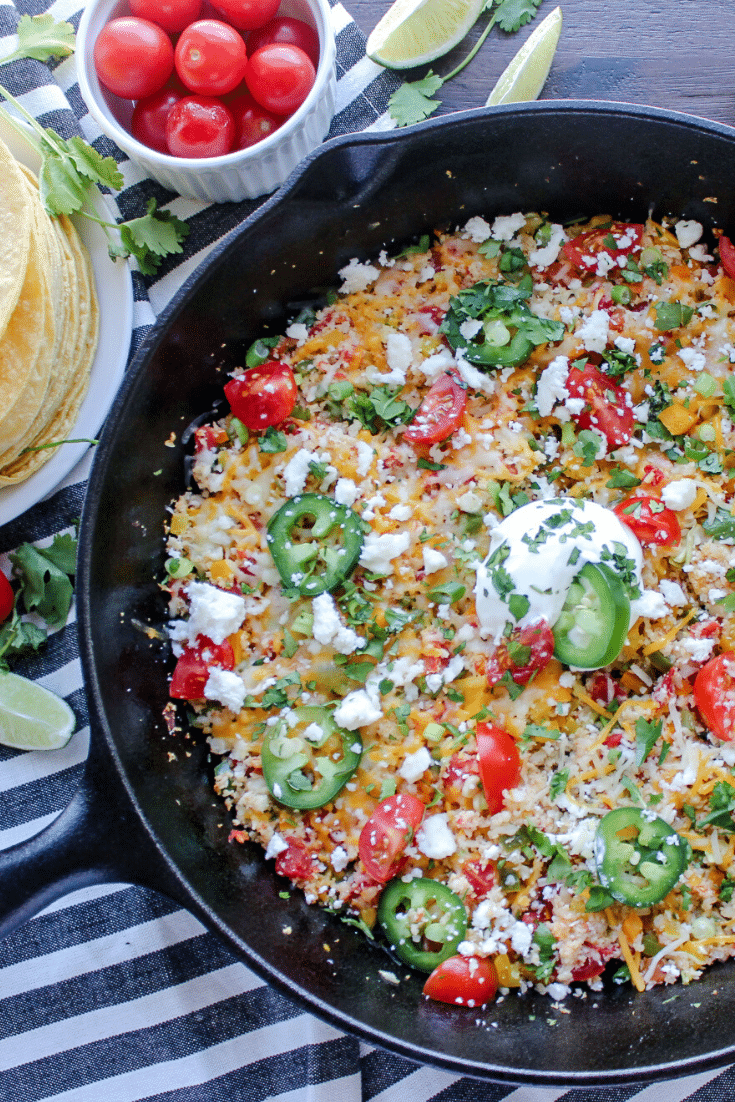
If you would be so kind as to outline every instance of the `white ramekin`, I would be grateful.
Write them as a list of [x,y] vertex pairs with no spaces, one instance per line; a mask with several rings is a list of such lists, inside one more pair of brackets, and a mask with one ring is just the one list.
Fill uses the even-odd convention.
[[77,33],[76,66],[81,94],[90,113],[101,129],[127,156],[166,188],[183,196],[210,202],[240,201],[271,193],[283,183],[301,160],[323,141],[329,129],[335,110],[336,78],[336,50],[328,0],[283,0],[278,14],[303,19],[315,28],[320,41],[320,60],[314,85],[303,104],[277,131],[250,148],[214,158],[179,158],[160,153],[136,141],[127,130],[134,105],[111,94],[100,84],[95,71],[93,56],[94,43],[103,26],[111,19],[130,13],[126,0],[92,0],[85,7]]

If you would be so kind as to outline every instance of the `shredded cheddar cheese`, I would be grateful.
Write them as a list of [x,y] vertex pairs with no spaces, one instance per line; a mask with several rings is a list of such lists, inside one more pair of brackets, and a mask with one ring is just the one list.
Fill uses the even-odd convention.
[[[602,216],[566,229],[534,214],[496,222],[478,216],[397,253],[347,264],[338,290],[267,343],[267,362],[294,379],[289,410],[249,431],[230,414],[196,429],[192,485],[172,506],[166,537],[174,673],[171,687],[212,751],[214,789],[230,813],[233,846],[251,840],[311,902],[381,933],[380,902],[391,879],[438,881],[459,900],[467,921],[456,953],[494,959],[502,987],[547,991],[559,1000],[581,983],[600,990],[602,973],[637,989],[696,979],[710,963],[735,955],[735,750],[695,690],[699,673],[735,649],[735,386],[735,297],[732,284],[703,241],[683,248],[671,224],[628,226]],[[572,662],[559,643],[564,633],[584,658],[605,615],[617,646],[600,661]],[[680,869],[651,900],[636,899],[679,845]],[[273,522],[305,499],[313,510],[276,545]],[[606,568],[607,601],[578,582],[587,563]],[[735,715],[735,663],[723,679],[724,715]],[[630,808],[633,825],[608,838],[609,812]],[[547,519],[503,536],[540,504]],[[327,563],[335,579],[318,594],[307,589]],[[265,383],[248,397],[255,409],[278,394]],[[420,809],[415,824],[399,817],[402,796]],[[664,832],[652,853],[645,849],[646,823]],[[604,862],[618,846],[620,875],[609,875]],[[348,571],[339,570],[353,535],[358,546]],[[421,942],[421,914],[411,912],[411,940]],[[481,310],[494,294],[514,307]],[[560,562],[570,577],[559,596]],[[497,631],[488,608],[504,616]],[[249,369],[233,374],[246,387]]]

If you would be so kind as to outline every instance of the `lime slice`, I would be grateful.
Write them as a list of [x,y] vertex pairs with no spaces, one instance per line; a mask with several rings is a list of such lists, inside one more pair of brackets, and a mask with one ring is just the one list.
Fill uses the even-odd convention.
[[562,27],[562,16],[561,7],[556,7],[536,28],[515,55],[498,80],[486,102],[486,107],[509,103],[526,102],[537,99],[547,79],[556,50]]
[[48,750],[61,748],[67,744],[74,730],[75,723],[74,713],[64,700],[35,682],[10,672],[0,672],[0,744],[20,750]]
[[375,62],[389,68],[404,69],[421,65],[432,61],[448,52],[465,37],[485,6],[485,0],[396,0],[369,36],[366,47],[367,55]]

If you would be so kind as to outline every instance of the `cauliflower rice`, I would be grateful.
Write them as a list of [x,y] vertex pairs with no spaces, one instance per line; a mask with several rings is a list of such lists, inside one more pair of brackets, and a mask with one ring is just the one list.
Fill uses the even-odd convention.
[[[693,698],[695,677],[714,657],[735,651],[734,460],[735,287],[697,223],[645,224],[641,236],[603,216],[564,228],[534,214],[478,218],[395,255],[347,264],[340,291],[314,315],[296,318],[260,355],[292,367],[299,395],[287,421],[250,434],[230,415],[196,431],[194,486],[175,502],[167,527],[171,635],[176,657],[205,642],[206,685],[190,707],[217,760],[213,785],[233,815],[232,844],[252,840],[315,902],[378,933],[377,910],[385,885],[368,874],[358,850],[362,830],[380,802],[396,794],[415,796],[424,806],[423,821],[407,841],[399,876],[440,880],[463,901],[469,923],[456,952],[494,960],[501,989],[534,987],[560,999],[580,983],[599,989],[602,971],[639,989],[698,978],[705,966],[735,955],[735,751],[731,701],[724,736],[710,732]],[[632,565],[625,583],[632,610],[621,651],[603,670],[571,668],[552,657],[526,681],[512,677],[529,653],[508,665],[507,646],[524,624],[523,601],[501,633],[477,614],[485,561],[514,513],[538,501],[556,509],[594,503],[607,515],[635,495],[648,495],[681,536],[643,543],[638,574]],[[359,517],[362,540],[358,562],[339,584],[312,597],[297,572],[287,586],[275,563],[267,528],[280,508],[306,495],[321,495]],[[280,803],[264,776],[263,743],[282,720],[288,737],[297,707],[332,716],[358,766],[335,797],[321,807],[302,810]],[[596,835],[603,816],[624,806],[664,821],[688,859],[666,896],[651,905],[629,905],[606,893]],[[481,322],[462,321],[457,348],[446,340],[450,300],[481,282],[517,289],[525,278],[532,318],[552,324],[520,363],[482,367],[466,355],[483,335]],[[477,724],[500,727],[512,737],[520,756],[520,776],[492,814],[477,764]],[[423,447],[409,440],[415,411],[447,372],[461,384],[467,403],[448,438]],[[570,371],[587,362],[612,379],[606,398],[633,427],[617,437],[569,390]],[[536,561],[538,589],[553,581],[543,545]],[[229,669],[212,656],[226,642],[233,650]],[[564,242],[594,230],[580,241],[576,267]],[[503,678],[489,676],[505,652]]]

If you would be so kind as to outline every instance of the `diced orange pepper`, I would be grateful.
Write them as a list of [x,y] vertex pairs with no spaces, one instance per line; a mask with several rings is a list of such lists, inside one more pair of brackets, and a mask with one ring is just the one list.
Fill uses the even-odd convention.
[[674,403],[673,405],[666,408],[658,415],[660,422],[674,435],[682,435],[687,433],[694,425],[697,421],[698,417],[697,413],[687,409],[680,403]]

